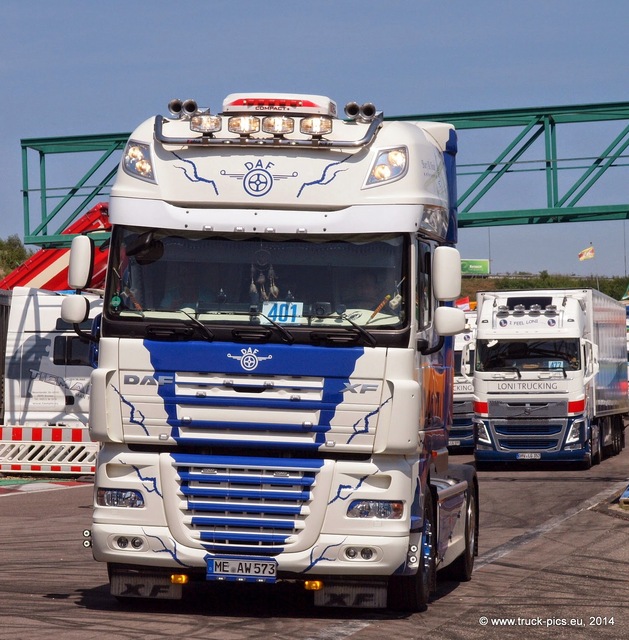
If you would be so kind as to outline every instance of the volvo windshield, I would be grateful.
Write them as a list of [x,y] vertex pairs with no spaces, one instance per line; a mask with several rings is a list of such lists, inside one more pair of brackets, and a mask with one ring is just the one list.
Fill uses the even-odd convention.
[[574,338],[544,340],[540,339],[524,340],[476,340],[476,370],[485,372],[500,371],[514,371],[520,374],[527,371],[556,370],[565,372],[579,370],[581,366],[578,339]]

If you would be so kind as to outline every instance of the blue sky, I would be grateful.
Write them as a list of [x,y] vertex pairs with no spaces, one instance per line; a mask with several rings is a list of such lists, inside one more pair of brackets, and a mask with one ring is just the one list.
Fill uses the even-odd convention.
[[[24,138],[128,132],[144,119],[165,110],[171,97],[194,98],[202,105],[217,107],[228,93],[239,91],[283,91],[329,95],[341,107],[349,101],[372,101],[386,116],[627,101],[629,81],[629,4],[626,0],[460,1],[441,2],[418,0],[359,1],[209,0],[195,2],[55,0],[1,0],[0,5],[0,95],[3,105],[0,129],[0,237],[23,235],[20,140]],[[493,273],[523,271],[627,276],[628,223],[617,222],[507,227],[461,231],[459,247],[464,258],[491,258]],[[596,248],[596,259],[580,263],[575,255],[591,242]],[[624,192],[614,202],[626,202],[629,194]],[[492,160],[490,152],[476,160]],[[465,137],[459,137],[463,157]]]

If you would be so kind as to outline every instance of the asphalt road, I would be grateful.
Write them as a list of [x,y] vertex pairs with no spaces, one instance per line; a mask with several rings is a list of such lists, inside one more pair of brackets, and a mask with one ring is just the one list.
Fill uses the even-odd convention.
[[[88,482],[64,484],[38,483],[16,485],[0,479],[0,638],[13,640],[199,638],[227,640],[261,639],[364,640],[438,638],[629,638],[629,514],[613,502],[629,483],[629,449],[589,470],[511,469],[480,472],[481,512],[480,553],[471,582],[460,584],[440,580],[438,592],[426,612],[410,615],[382,612],[312,608],[305,593],[299,589],[207,585],[181,602],[160,602],[123,607],[109,595],[105,566],[92,561],[91,552],[83,547],[82,530],[90,525],[92,485]],[[470,462],[470,456],[457,456],[457,462]]]

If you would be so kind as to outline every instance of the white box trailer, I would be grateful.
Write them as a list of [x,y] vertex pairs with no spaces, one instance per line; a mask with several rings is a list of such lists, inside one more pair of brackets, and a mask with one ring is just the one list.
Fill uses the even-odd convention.
[[582,462],[586,466],[599,462],[603,454],[620,452],[624,445],[623,415],[628,411],[625,310],[621,303],[593,289],[563,289],[557,290],[478,292],[478,318],[474,380],[476,435],[475,458],[479,462],[530,460]]
[[[0,473],[40,473],[85,474],[93,473],[98,445],[89,437],[88,418],[91,367],[88,341],[81,341],[70,325],[59,318],[63,295],[55,292],[25,287],[17,287],[10,291],[0,291],[0,361],[4,364],[1,368],[0,401]],[[103,301],[96,296],[89,296],[91,318],[101,311]]]

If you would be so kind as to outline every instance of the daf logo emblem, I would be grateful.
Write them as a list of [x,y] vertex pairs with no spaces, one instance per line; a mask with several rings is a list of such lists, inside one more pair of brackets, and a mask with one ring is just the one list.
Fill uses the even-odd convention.
[[272,355],[264,356],[257,356],[259,350],[250,348],[240,350],[242,355],[239,356],[228,353],[226,357],[240,361],[242,368],[247,371],[252,371],[256,369],[260,361],[268,360],[272,359]]

